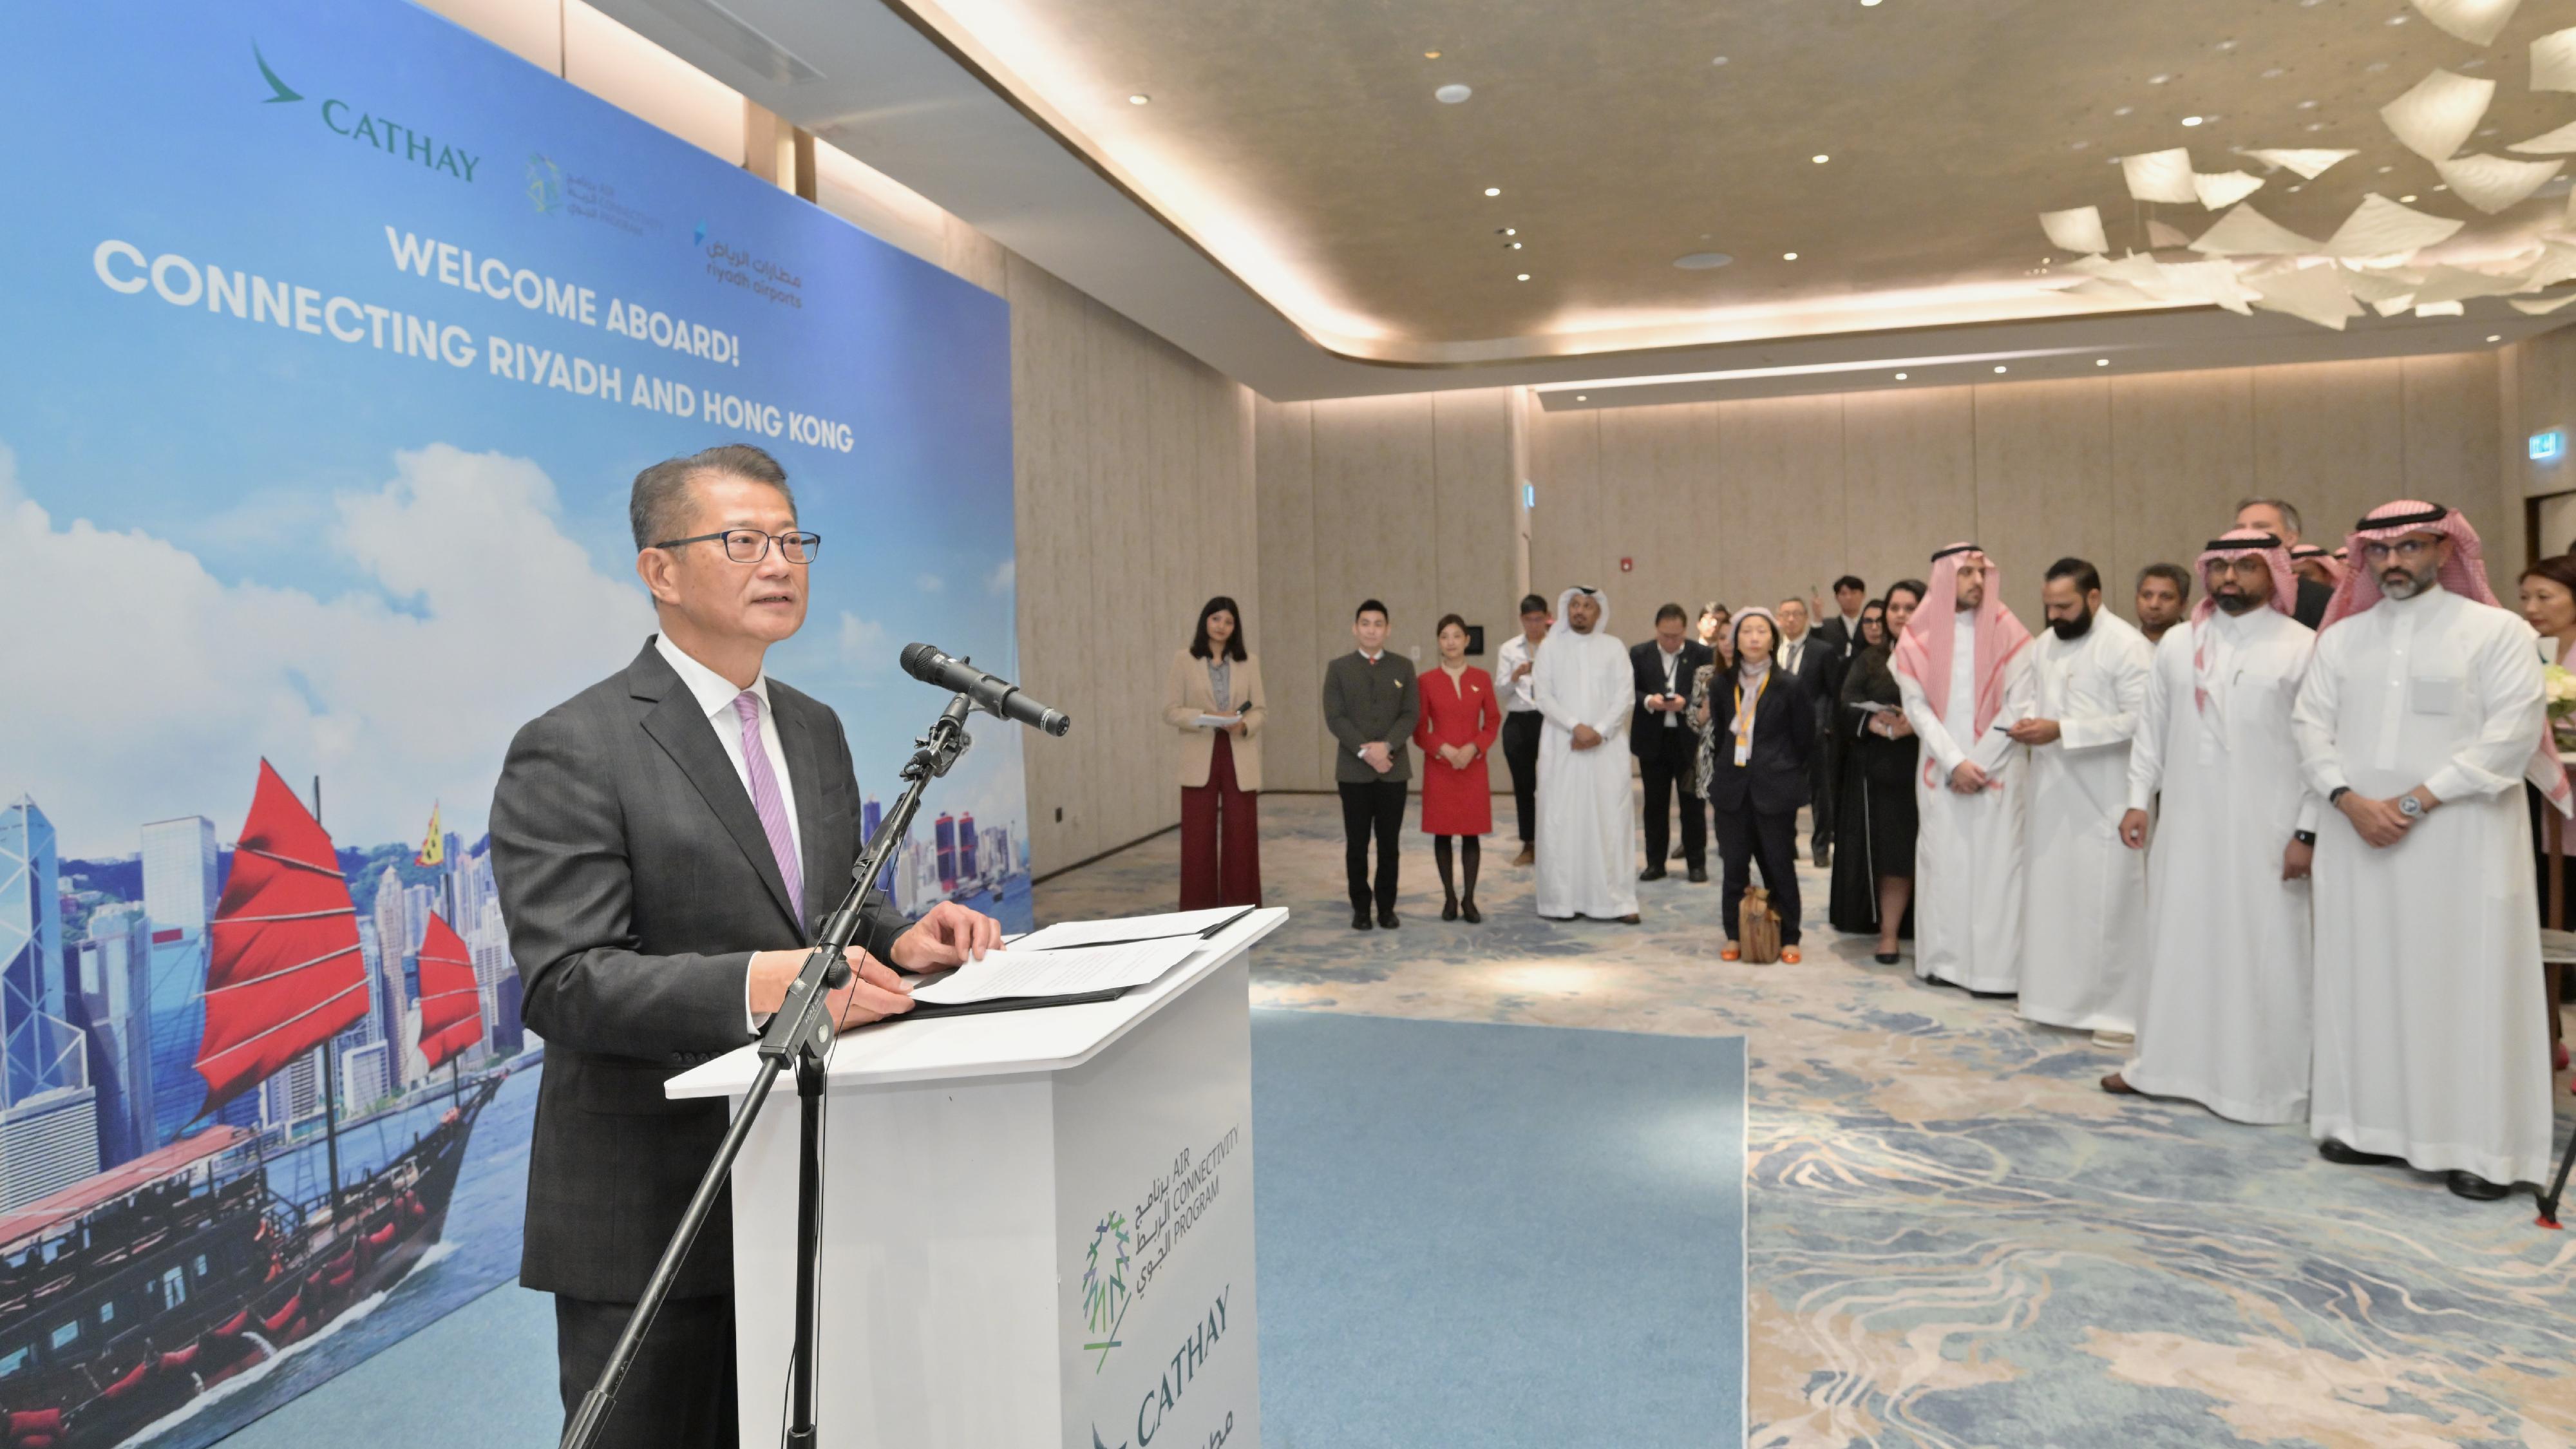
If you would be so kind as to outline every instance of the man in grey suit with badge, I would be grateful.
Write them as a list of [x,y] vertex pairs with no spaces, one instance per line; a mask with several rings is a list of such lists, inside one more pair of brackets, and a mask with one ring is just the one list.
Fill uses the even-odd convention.
[[[764,653],[803,624],[818,537],[800,530],[784,471],[761,449],[731,444],[654,465],[636,477],[630,507],[639,575],[651,593],[661,629],[626,668],[523,726],[510,747],[490,813],[494,872],[524,993],[523,1020],[548,1046],[532,1139],[521,1282],[556,1296],[559,1389],[568,1418],[596,1379],[728,1123],[723,1102],[667,1100],[666,1078],[752,1041],[797,974],[819,919],[837,905],[860,850],[859,793],[845,736],[832,709],[764,675]],[[599,1442],[604,1446],[733,1446],[737,1438],[730,1218],[720,1201],[644,1342]],[[998,923],[951,902],[910,925],[885,908],[868,916],[854,975],[830,1003],[844,1027],[905,1012],[912,1000],[895,971],[945,970],[999,945]]]
[[[1354,614],[1353,635],[1358,648],[1326,665],[1322,694],[1323,721],[1335,741],[1335,775],[1345,830],[1347,886],[1354,913],[1352,929],[1397,928],[1399,840],[1410,775],[1408,745],[1419,716],[1418,687],[1411,661],[1386,649],[1389,616],[1385,604],[1373,598],[1363,601]],[[1373,834],[1379,859],[1372,879],[1367,851]]]

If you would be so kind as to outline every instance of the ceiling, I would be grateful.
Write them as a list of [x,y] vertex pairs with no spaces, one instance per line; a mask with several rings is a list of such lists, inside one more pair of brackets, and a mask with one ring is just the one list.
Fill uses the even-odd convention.
[[[1286,6],[1224,0],[608,0],[617,17],[1222,370],[1274,398],[1700,374],[1697,396],[1844,388],[1890,359],[1950,358],[1985,375],[2033,350],[2062,349],[2065,368],[2202,366],[2447,350],[2556,326],[2482,298],[2464,319],[2361,321],[2342,334],[2268,314],[2126,307],[2059,296],[2070,254],[2049,249],[2036,212],[2099,205],[2115,248],[2145,248],[2151,219],[2197,235],[2216,213],[2129,202],[2115,157],[2187,144],[2197,169],[2268,177],[2251,204],[2293,231],[2324,236],[2371,190],[2473,222],[2441,255],[2492,260],[2529,246],[2566,211],[2566,179],[2491,219],[2447,196],[2430,164],[2396,143],[2376,111],[2438,66],[2499,83],[2471,150],[2489,152],[2576,119],[2576,94],[2530,92],[2525,49],[2537,35],[2576,24],[2576,0],[2528,0],[2489,47],[2440,32],[2403,0],[2166,0],[2154,5],[2045,0],[1631,0],[1612,8],[1543,0],[1317,0]],[[2354,147],[2361,153],[2310,182],[2229,153],[2261,147]],[[1682,270],[1676,258],[1714,250],[1731,264]],[[1433,97],[1451,83],[1474,90],[1458,105]]]

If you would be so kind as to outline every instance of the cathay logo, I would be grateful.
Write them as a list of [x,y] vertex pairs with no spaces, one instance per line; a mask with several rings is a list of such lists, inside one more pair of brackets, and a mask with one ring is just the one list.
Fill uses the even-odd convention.
[[[337,135],[364,144],[392,158],[471,184],[483,159],[422,130],[334,96],[321,102],[316,112],[323,124]],[[254,42],[254,57],[260,76],[270,92],[261,104],[296,104],[307,99],[283,79]]]

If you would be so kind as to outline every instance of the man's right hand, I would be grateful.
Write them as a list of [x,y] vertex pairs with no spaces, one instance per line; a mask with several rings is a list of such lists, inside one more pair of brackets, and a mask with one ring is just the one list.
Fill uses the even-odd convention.
[[[915,1003],[891,969],[861,950],[849,953],[855,969],[848,984],[828,996],[827,1007],[842,1030],[908,1012]],[[757,951],[750,960],[747,1002],[755,1016],[768,1017],[782,1008],[787,992],[811,953],[808,949]]]
[[1391,766],[1387,745],[1382,741],[1369,741],[1361,747],[1357,753],[1359,758],[1379,773],[1385,773]]
[[1578,751],[1589,750],[1597,747],[1603,742],[1600,733],[1587,724],[1577,724],[1571,732],[1572,747]]
[[1516,666],[1511,678],[1515,682],[1529,676],[1533,667],[1533,661],[1525,660]]
[[2365,842],[2375,848],[2388,848],[2403,839],[2412,822],[2401,812],[2393,801],[2368,798],[2347,790],[2337,803],[2337,807],[2353,825]]
[[2132,808],[2125,812],[2118,826],[2119,838],[2126,847],[2135,850],[2145,848],[2148,839],[2149,817],[2147,811]]
[[1971,795],[1984,791],[1990,783],[1986,772],[1972,761],[1963,761],[1950,773],[1949,786],[1956,793]]

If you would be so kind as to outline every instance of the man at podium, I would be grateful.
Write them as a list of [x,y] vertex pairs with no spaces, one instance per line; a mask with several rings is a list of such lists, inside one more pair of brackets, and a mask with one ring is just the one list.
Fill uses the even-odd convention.
[[[509,750],[490,815],[494,873],[524,989],[523,1021],[549,1044],[531,1145],[522,1283],[556,1296],[560,1393],[568,1417],[597,1378],[727,1126],[721,1101],[666,1101],[662,1085],[674,1073],[749,1043],[782,1000],[861,848],[858,789],[845,737],[832,709],[764,675],[765,650],[796,633],[808,609],[807,575],[822,540],[800,529],[784,470],[760,448],[732,444],[656,464],[637,475],[629,504],[640,577],[653,596],[660,631],[628,666],[521,728]],[[720,1202],[645,1340],[599,1441],[602,1446],[732,1446],[737,1440],[730,1214]],[[845,1026],[909,1010],[908,990],[893,970],[945,970],[999,944],[996,920],[945,902],[911,925],[882,908],[867,917],[856,974],[830,1005]]]

